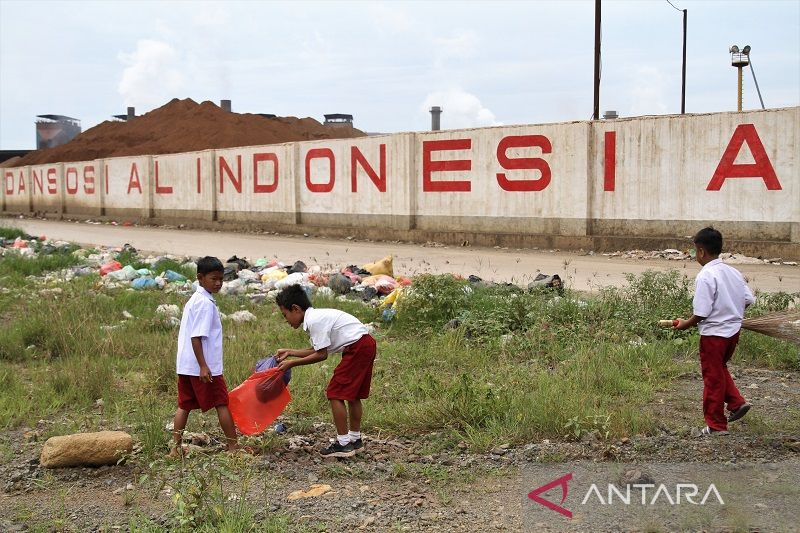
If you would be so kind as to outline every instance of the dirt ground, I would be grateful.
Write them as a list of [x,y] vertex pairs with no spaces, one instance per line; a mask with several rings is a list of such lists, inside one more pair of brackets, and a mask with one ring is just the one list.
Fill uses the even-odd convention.
[[[583,465],[616,465],[623,471],[639,471],[658,483],[666,480],[669,470],[683,464],[688,477],[699,468],[750,468],[774,479],[787,473],[790,477],[778,493],[751,491],[744,503],[735,508],[735,522],[712,517],[702,529],[663,523],[649,531],[797,531],[800,518],[795,504],[800,494],[800,433],[798,423],[800,396],[800,373],[732,367],[739,386],[754,407],[746,418],[730,426],[730,436],[695,439],[689,429],[702,423],[701,406],[702,382],[697,371],[675,382],[672,388],[658,393],[651,407],[664,421],[657,435],[636,435],[611,441],[591,436],[580,441],[546,440],[514,446],[499,445],[486,454],[468,453],[460,444],[433,451],[429,448],[438,435],[365,435],[366,452],[348,460],[323,460],[315,453],[331,430],[323,423],[302,434],[295,434],[288,420],[287,445],[272,453],[244,459],[253,477],[246,498],[260,508],[257,518],[277,512],[287,514],[298,531],[342,531],[346,530],[471,532],[498,531],[631,531],[619,524],[610,507],[586,513],[581,521],[565,520],[555,513],[542,512],[526,495],[540,484],[535,478],[536,469],[572,470]],[[0,501],[0,531],[23,531],[42,525],[41,530],[86,531],[124,531],[134,511],[166,525],[171,493],[156,483],[139,485],[141,471],[134,466],[45,470],[37,464],[42,443],[31,437],[37,429],[21,428],[4,435],[5,458],[0,464],[0,479],[4,479]],[[314,483],[329,484],[331,492],[319,497],[292,501],[286,497],[294,490],[307,490]],[[733,498],[732,487],[721,488],[726,498]],[[214,453],[211,448],[198,453]]]
[[[499,442],[489,453],[472,453],[457,444],[441,448],[438,435],[365,435],[366,452],[350,460],[322,460],[315,451],[325,443],[332,428],[322,424],[307,432],[294,432],[293,421],[288,419],[287,446],[266,455],[246,458],[254,480],[245,497],[260,509],[256,519],[278,512],[289,516],[295,531],[437,531],[441,532],[530,531],[627,531],[607,509],[593,516],[595,522],[568,521],[549,511],[542,522],[527,494],[541,484],[530,477],[531,468],[549,466],[570,469],[579,464],[617,464],[640,471],[660,481],[665,474],[662,465],[690,464],[769,467],[774,475],[800,470],[800,372],[742,368],[733,364],[732,372],[753,410],[724,437],[692,438],[690,428],[702,425],[702,382],[698,368],[657,394],[650,407],[662,422],[657,433],[608,440],[589,435],[576,442],[563,439],[544,440],[512,446]],[[524,282],[539,272],[561,274],[575,290],[590,290],[601,285],[622,285],[625,273],[678,268],[693,276],[700,268],[695,262],[658,260],[638,261],[544,250],[505,250],[321,239],[299,236],[242,234],[30,220],[3,219],[0,223],[17,226],[30,233],[87,244],[120,246],[126,242],[141,250],[179,254],[277,258],[340,265],[364,263],[394,253],[396,273],[451,272],[494,280]],[[150,482],[139,484],[143,468],[131,465],[95,468],[44,469],[37,464],[42,442],[35,436],[53,422],[40,421],[40,427],[14,429],[0,435],[0,531],[124,531],[135,512],[166,526],[171,507],[171,492]],[[800,531],[797,503],[800,485],[793,479],[781,486],[782,494],[767,499],[754,497],[738,509],[736,521],[711,519],[703,529],[659,523],[642,531]],[[795,266],[737,265],[755,289],[800,291],[800,268]],[[309,488],[314,483],[330,484],[331,490],[323,496],[292,501],[286,498],[292,491]],[[549,492],[548,500],[558,502],[558,495]],[[774,521],[773,516],[789,517],[789,521]],[[213,446],[197,454],[216,453]]]
[[[575,252],[467,247],[331,239],[286,235],[231,233],[157,227],[120,226],[34,219],[7,219],[0,219],[0,224],[12,225],[34,235],[45,235],[49,238],[66,240],[85,245],[121,246],[127,243],[142,251],[196,256],[217,255],[223,260],[234,255],[250,259],[275,257],[285,262],[299,259],[309,264],[361,265],[393,254],[395,275],[412,275],[420,273],[454,273],[466,276],[473,274],[487,280],[525,284],[539,273],[558,274],[570,288],[588,292],[602,286],[620,286],[625,284],[625,273],[639,274],[647,270],[680,269],[693,278],[701,267],[696,262],[659,259],[638,260]],[[800,290],[800,266],[758,264],[754,265],[735,265],[746,277],[752,289],[770,292],[782,291],[791,292]]]

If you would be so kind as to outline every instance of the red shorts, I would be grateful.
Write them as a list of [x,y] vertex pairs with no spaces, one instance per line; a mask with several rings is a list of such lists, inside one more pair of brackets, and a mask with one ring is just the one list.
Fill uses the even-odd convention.
[[374,360],[376,356],[376,342],[369,334],[365,334],[357,341],[344,349],[341,361],[335,369],[331,380],[327,388],[326,394],[328,399],[347,400],[366,399],[369,395]]
[[228,391],[223,375],[213,376],[213,380],[209,383],[200,382],[199,376],[178,375],[178,407],[185,410],[190,411],[196,409],[200,409],[204,412],[214,407],[228,405]]

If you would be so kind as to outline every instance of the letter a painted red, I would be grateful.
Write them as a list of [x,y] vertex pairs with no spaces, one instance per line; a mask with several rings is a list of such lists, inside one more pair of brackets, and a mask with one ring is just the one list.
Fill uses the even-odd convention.
[[[736,129],[707,188],[710,191],[719,191],[727,178],[762,178],[768,190],[782,190],[777,176],[764,147],[753,124],[740,124]],[[751,164],[734,164],[735,160],[745,142],[747,144],[756,162]]]

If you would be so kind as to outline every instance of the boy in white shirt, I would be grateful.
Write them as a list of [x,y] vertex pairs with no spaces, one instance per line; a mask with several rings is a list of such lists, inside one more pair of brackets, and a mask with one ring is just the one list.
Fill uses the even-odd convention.
[[[328,447],[319,452],[326,457],[350,457],[364,449],[360,429],[363,410],[361,400],[368,398],[377,344],[363,323],[348,313],[334,309],[314,309],[304,289],[297,284],[282,290],[276,297],[276,302],[288,323],[296,329],[302,325],[310,337],[312,348],[302,350],[282,349],[277,350],[276,357],[282,370],[323,361],[332,353],[342,352],[342,358],[335,370],[326,391],[337,432],[337,439]],[[297,358],[291,361],[288,357]]]
[[179,333],[176,366],[178,377],[178,406],[174,419],[174,446],[170,455],[174,457],[183,453],[182,436],[191,410],[200,409],[204,412],[215,407],[220,425],[226,437],[228,450],[238,449],[236,431],[228,405],[228,392],[223,374],[222,329],[220,315],[212,294],[218,293],[222,286],[224,267],[217,257],[206,256],[197,261],[197,276],[199,287],[184,307]]
[[[751,406],[740,394],[727,368],[727,363],[732,356],[738,342],[741,325],[745,308],[754,303],[753,295],[739,271],[723,263],[718,257],[722,250],[723,239],[721,233],[710,226],[699,231],[695,236],[696,260],[703,266],[696,278],[693,302],[693,316],[687,320],[679,320],[676,329],[683,330],[697,325],[701,336],[699,354],[704,385],[703,410],[707,426],[701,431],[701,435],[727,434],[727,423],[740,419],[748,412]],[[726,420],[724,412],[725,403],[731,413]]]

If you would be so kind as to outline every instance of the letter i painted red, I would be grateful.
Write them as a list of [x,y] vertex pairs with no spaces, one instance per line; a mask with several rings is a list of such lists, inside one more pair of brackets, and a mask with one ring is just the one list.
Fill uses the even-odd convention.
[[200,194],[201,192],[201,164],[199,156],[196,160],[197,185],[197,193]]
[[612,131],[605,132],[604,147],[604,191],[610,192],[615,190],[616,151],[616,132]]

